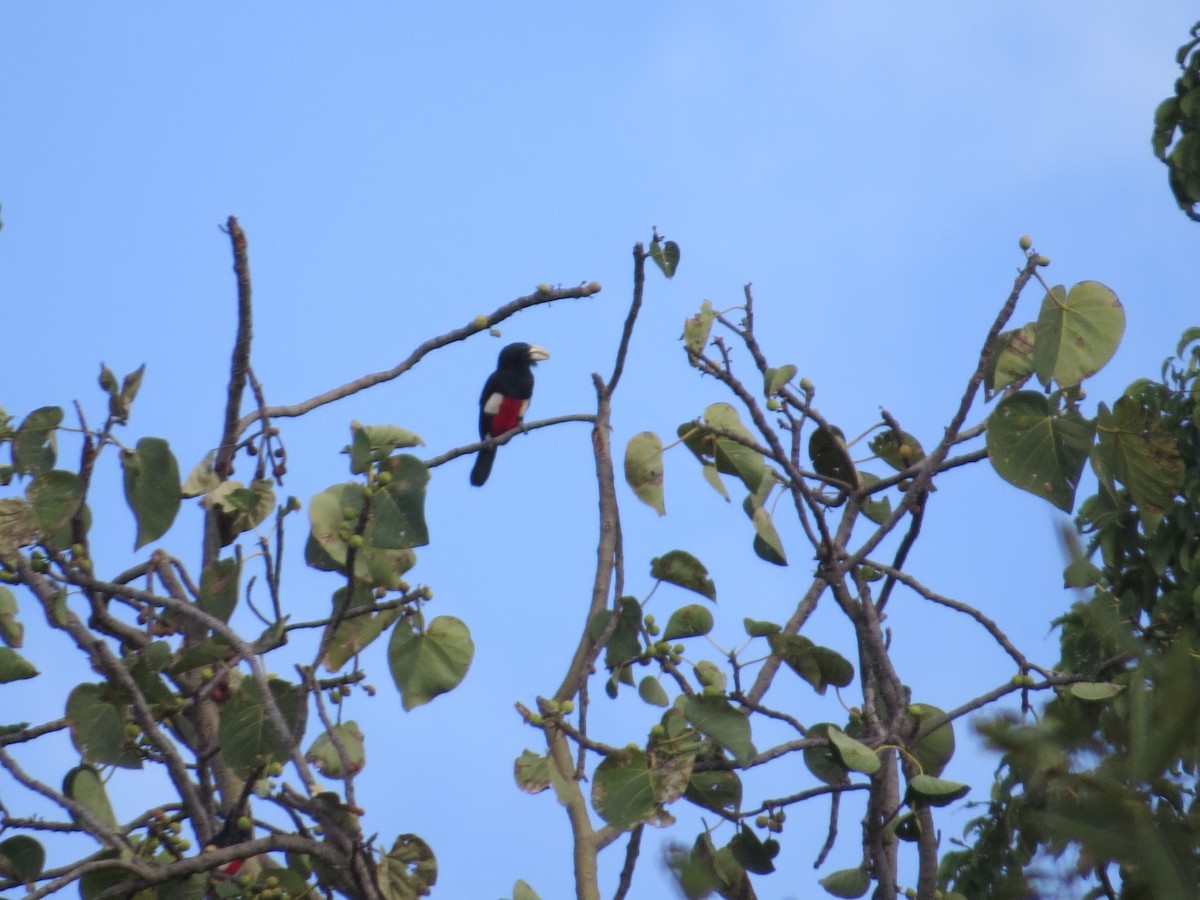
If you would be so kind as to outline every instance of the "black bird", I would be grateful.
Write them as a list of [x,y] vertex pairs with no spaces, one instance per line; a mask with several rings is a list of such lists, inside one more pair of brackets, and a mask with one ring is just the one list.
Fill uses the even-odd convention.
[[[482,439],[499,437],[519,426],[528,407],[534,384],[532,368],[539,361],[548,359],[550,354],[543,348],[525,343],[513,343],[503,348],[499,355],[497,367],[485,383],[480,400],[479,434]],[[471,485],[480,486],[485,483],[491,471],[497,448],[493,446],[480,449],[470,475]]]

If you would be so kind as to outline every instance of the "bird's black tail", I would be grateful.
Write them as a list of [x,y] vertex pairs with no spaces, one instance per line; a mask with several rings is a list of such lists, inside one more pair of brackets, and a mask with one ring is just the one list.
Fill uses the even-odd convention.
[[485,447],[479,451],[470,475],[470,481],[472,485],[481,486],[486,482],[490,474],[496,453],[496,447]]

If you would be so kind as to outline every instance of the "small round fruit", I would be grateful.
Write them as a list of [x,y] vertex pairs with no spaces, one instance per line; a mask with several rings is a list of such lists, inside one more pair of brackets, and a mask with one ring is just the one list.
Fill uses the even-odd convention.
[[238,828],[244,831],[249,831],[253,825],[252,821],[248,816],[242,815],[237,820],[237,824]]
[[361,549],[364,544],[363,536],[359,534],[352,534],[346,544],[355,549]]
[[1051,261],[1049,257],[1044,255],[1039,255],[1035,261],[1037,265],[1041,267],[1045,267],[1050,265]]
[[770,821],[766,815],[759,815],[755,820],[755,825],[760,828],[766,828]]
[[486,315],[478,315],[473,321],[473,325],[478,329],[488,328],[489,320]]
[[1030,250],[1032,246],[1032,238],[1028,235],[1022,235],[1019,240],[1019,245],[1021,250],[1026,251]]
[[810,394],[814,392],[814,384],[806,377],[802,377],[799,383],[800,387],[806,394]]
[[594,281],[589,283],[586,287],[587,292],[592,294],[600,292],[602,288],[599,282]]
[[537,292],[540,294],[546,294],[550,293],[552,289],[551,289],[550,285],[543,283],[537,285]]
[[561,702],[561,712],[564,714],[569,714],[573,712],[575,708],[575,704],[572,700],[568,699]]

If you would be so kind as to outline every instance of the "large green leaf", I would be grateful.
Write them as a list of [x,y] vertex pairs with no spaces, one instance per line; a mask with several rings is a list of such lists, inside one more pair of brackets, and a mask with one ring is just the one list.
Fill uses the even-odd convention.
[[[762,456],[751,448],[730,438],[716,435],[712,446],[715,463],[719,472],[738,476],[751,493],[757,491],[767,470]],[[751,441],[753,437],[741,422],[736,409],[728,403],[715,403],[706,408],[704,415],[705,424],[715,430]]]
[[830,727],[826,731],[826,735],[835,754],[847,768],[864,774],[871,775],[878,771],[881,766],[880,758],[870,748],[858,741],[848,736],[838,728]]
[[673,550],[660,557],[656,557],[651,560],[651,577],[664,581],[697,593],[711,600],[716,601],[715,586],[703,564],[695,557],[685,551]]
[[[806,747],[803,751],[804,762],[812,774],[830,786],[838,786],[846,783],[846,769],[835,754],[830,744],[820,746]],[[829,723],[818,723],[809,727],[807,733],[810,738],[828,737],[830,730],[837,727]]]
[[1102,368],[1113,356],[1123,336],[1125,325],[1124,309],[1113,291],[1099,282],[1085,281],[1073,286],[1068,293],[1061,285],[1051,289],[1045,296],[1035,328],[1033,356],[1034,369],[1040,382],[1047,387],[1054,381],[1061,388],[1073,387]]
[[1094,424],[1071,410],[1054,413],[1046,396],[1032,391],[1022,391],[1005,398],[993,411],[987,420],[987,448],[993,467],[1001,477],[1018,487],[1045,499],[1066,512],[1072,509],[1076,489],[1093,440]]
[[11,878],[19,883],[27,884],[35,880],[42,872],[45,860],[45,850],[37,840],[26,835],[17,834],[0,842],[0,877]]
[[630,748],[605,758],[598,766],[593,776],[592,802],[597,813],[610,825],[625,830],[651,818],[658,805],[653,774],[649,768],[646,754],[640,749]]
[[429,471],[415,455],[390,456],[380,464],[380,470],[392,476],[389,484],[375,491],[370,516],[363,536],[366,544],[373,548],[388,550],[409,549],[429,544],[429,540],[424,511],[424,507]]
[[30,413],[24,420],[13,437],[11,450],[13,469],[17,474],[34,474],[52,469],[56,460],[57,445],[56,440],[56,430],[63,418],[63,410],[58,407],[42,407]]
[[1145,409],[1132,396],[1124,396],[1117,400],[1111,412],[1103,402],[1099,407],[1097,421],[1098,442],[1093,452],[1109,475],[1116,478],[1129,489],[1144,525],[1150,530],[1154,528],[1183,486],[1185,466],[1177,442],[1154,411]]
[[[331,732],[327,731],[320,734],[306,753],[306,759],[316,767],[326,777],[340,779],[357,774],[365,764],[365,751],[364,738],[360,729],[354,721],[348,721],[334,726]],[[344,767],[335,742],[340,743],[346,757],[346,765]]]
[[677,243],[673,241],[668,241],[661,243],[656,239],[651,242],[648,254],[668,279],[672,278],[676,271],[680,258],[680,249]]
[[8,647],[0,647],[0,684],[33,678],[40,673],[27,659]]
[[377,883],[385,900],[417,900],[430,894],[430,888],[437,882],[438,868],[436,858],[431,849],[425,841],[413,834],[403,834],[397,838],[390,850],[380,858],[377,873]]
[[86,762],[114,765],[127,768],[141,768],[143,761],[127,739],[124,728],[129,719],[127,705],[113,702],[109,699],[107,685],[85,683],[76,686],[68,696],[66,713],[73,742]]
[[818,882],[832,896],[849,900],[854,900],[865,895],[870,887],[871,879],[867,872],[861,868],[855,868],[835,871]]
[[33,509],[42,534],[56,546],[63,549],[73,543],[70,519],[80,507],[83,493],[83,483],[79,476],[71,472],[60,470],[48,470],[38,474],[29,485],[26,496]]
[[199,602],[202,609],[209,614],[227,623],[237,604],[240,569],[239,561],[234,557],[224,559],[218,559],[205,568],[201,576],[200,595]]
[[23,646],[24,627],[16,618],[18,611],[15,595],[7,588],[0,585],[0,641],[10,648],[19,648]]
[[126,499],[136,518],[138,526],[135,550],[157,539],[167,532],[173,522],[181,503],[181,489],[178,465],[166,442],[158,438],[142,438],[134,451],[128,451],[121,454]]
[[106,791],[104,784],[95,768],[89,765],[81,765],[70,770],[64,778],[63,791],[66,796],[76,801],[96,819],[103,824],[116,830],[118,824]]
[[268,683],[273,698],[282,716],[290,736],[286,738],[278,733],[268,718],[261,691],[255,678],[246,677],[221,709],[218,734],[225,762],[243,777],[247,776],[264,760],[283,762],[288,759],[293,748],[303,736],[307,713],[304,690],[300,687],[277,678],[271,678]]
[[755,749],[751,741],[751,730],[748,718],[733,707],[725,698],[720,696],[694,695],[685,701],[683,711],[688,722],[700,732],[733,755],[738,762],[747,762],[755,755]]
[[985,389],[989,398],[997,392],[1011,386],[1020,386],[1033,374],[1034,366],[1033,355],[1036,329],[1032,322],[1019,329],[1003,332],[997,338],[991,349],[988,368],[985,378]]
[[750,518],[755,530],[753,545],[754,552],[761,558],[775,565],[784,566],[788,564],[782,541],[774,525],[769,512],[762,506],[754,502],[753,495],[746,497],[743,503],[743,509]]
[[656,511],[660,516],[665,515],[665,509],[663,483],[664,469],[663,462],[663,449],[661,441],[653,432],[645,431],[636,435],[627,443],[624,459],[624,472],[626,481],[641,501]]
[[395,625],[388,650],[388,663],[394,681],[401,695],[403,709],[409,710],[429,702],[435,697],[456,687],[466,675],[473,658],[474,646],[466,625],[458,619],[450,616],[438,616],[423,630],[409,618]]
[[[952,757],[955,750],[955,738],[952,723],[946,722],[927,735],[911,749],[925,775],[939,776]],[[926,723],[945,714],[942,710],[931,705],[914,703],[909,705],[908,712],[918,730]]]
[[817,428],[812,433],[809,440],[809,455],[815,470],[818,474],[841,481],[849,486],[855,486],[855,469],[845,441],[843,432],[835,426]]
[[351,472],[357,475],[364,474],[372,464],[376,464],[387,458],[393,450],[415,447],[424,444],[423,440],[413,432],[392,425],[378,426],[364,426],[357,422],[352,422],[351,429],[353,437],[349,452],[351,456]]
[[[324,664],[329,671],[336,672],[349,660],[372,642],[403,613],[403,608],[397,607],[373,614],[361,614],[346,618],[338,626],[326,649]],[[354,593],[345,610],[349,611],[371,606],[374,602],[374,592],[369,584],[356,580],[354,584]],[[334,609],[340,609],[346,602],[346,588],[342,587],[333,594]]]
[[713,629],[714,619],[709,609],[698,604],[691,604],[677,610],[671,615],[663,635],[663,640],[671,641],[676,639],[700,636],[707,634]]

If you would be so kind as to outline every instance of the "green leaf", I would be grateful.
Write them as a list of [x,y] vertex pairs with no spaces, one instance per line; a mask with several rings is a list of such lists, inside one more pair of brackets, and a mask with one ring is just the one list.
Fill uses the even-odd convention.
[[49,470],[38,473],[30,484],[26,493],[27,499],[33,509],[39,528],[44,536],[57,547],[64,548],[74,543],[69,519],[81,508],[84,487],[82,480],[75,473],[59,470]]
[[14,471],[19,474],[34,474],[52,469],[56,460],[56,430],[63,418],[62,409],[57,407],[42,407],[30,413],[23,421],[12,440],[12,461]]
[[749,619],[744,617],[743,622],[747,634],[751,637],[766,637],[772,634],[780,633],[783,629],[780,625],[770,622]]
[[834,753],[846,768],[868,775],[872,775],[880,769],[881,763],[875,752],[865,745],[851,738],[838,728],[828,727],[826,734]]
[[754,756],[755,750],[751,740],[751,730],[748,718],[736,710],[725,698],[717,696],[693,695],[684,702],[683,711],[688,722],[700,732],[711,739],[719,746],[731,753],[738,762],[745,763]]
[[1093,702],[1102,702],[1107,701],[1126,690],[1124,685],[1105,682],[1078,682],[1070,685],[1068,689],[1071,694],[1081,700]]
[[664,708],[669,705],[669,699],[664,689],[656,677],[648,675],[642,678],[638,686],[638,692],[641,699],[648,704]]
[[829,685],[843,688],[852,682],[854,675],[853,665],[839,654],[828,648],[818,646],[804,636],[777,633],[767,635],[773,654],[779,657],[802,678],[810,683],[819,694],[824,694]]
[[[835,754],[831,745],[804,747],[803,759],[810,772],[821,781],[831,786],[839,786],[847,783],[846,769]],[[824,737],[828,739],[830,730],[837,727],[829,723],[818,723],[809,727],[807,733],[810,738]]]
[[429,471],[415,455],[403,454],[390,457],[380,463],[380,471],[391,475],[391,482],[374,493],[370,517],[363,535],[366,544],[372,548],[388,550],[409,549],[429,544],[429,539],[424,508]]
[[[372,642],[404,612],[400,607],[373,614],[361,614],[347,618],[339,624],[326,649],[324,664],[329,671],[335,672]],[[349,611],[371,606],[375,601],[373,590],[369,584],[355,580],[354,585],[354,594],[346,609]],[[346,588],[343,587],[334,593],[333,606],[336,611],[345,603]]]
[[768,368],[764,376],[764,393],[767,398],[775,396],[797,374],[797,368],[793,365],[788,364],[778,368]]
[[236,558],[231,557],[217,560],[205,568],[201,576],[199,604],[204,611],[224,622],[228,621],[237,604],[240,566]]
[[64,778],[63,793],[80,804],[99,822],[114,829],[119,827],[103,782],[96,769],[89,765],[81,765],[70,770]]
[[835,871],[818,882],[832,896],[849,900],[854,900],[865,895],[870,887],[871,881],[870,877],[864,869],[860,868]]
[[156,438],[143,438],[138,441],[136,450],[123,452],[121,456],[123,469],[126,500],[137,520],[138,529],[135,550],[162,537],[173,523],[181,502],[179,469],[166,441]]
[[[714,434],[711,446],[715,463],[719,472],[739,476],[750,493],[758,491],[767,469],[762,456],[752,448],[729,438]],[[753,437],[741,422],[736,409],[728,403],[715,403],[706,408],[703,421],[710,428],[724,434],[733,435],[753,443]]]
[[970,790],[969,785],[954,782],[927,775],[916,775],[908,782],[908,802],[915,800],[922,801],[932,806],[945,806],[965,796]]
[[708,342],[713,321],[717,318],[710,301],[704,300],[699,312],[685,321],[684,332],[682,336],[686,348],[690,354],[698,355],[702,354]]
[[835,426],[817,428],[812,433],[809,440],[809,455],[815,470],[818,474],[834,479],[852,487],[856,485],[856,473],[846,445],[843,432]]
[[268,683],[271,694],[280,712],[289,733],[286,738],[278,733],[268,718],[262,695],[256,679],[247,677],[225,703],[220,712],[218,735],[224,760],[242,777],[248,777],[261,761],[286,761],[303,736],[307,712],[305,693],[301,687],[276,678],[271,678]]
[[[921,767],[923,774],[939,776],[952,757],[956,746],[952,722],[946,722],[922,739],[911,751]],[[931,705],[914,703],[909,705],[908,712],[918,730],[926,722],[942,717],[945,713],[940,709]]]
[[[878,433],[869,443],[870,450],[895,470],[904,471],[925,458],[925,453],[919,441],[909,433],[902,431],[899,442],[894,432],[890,428]],[[865,473],[862,477],[867,487],[879,479],[873,477],[869,482]]]
[[1138,400],[1130,396],[1124,396],[1117,400],[1111,413],[1103,402],[1099,407],[1097,421],[1098,442],[1094,452],[1110,476],[1114,477],[1128,488],[1147,531],[1152,531],[1183,488],[1185,464],[1176,441],[1157,413],[1142,407]]
[[527,793],[534,794],[540,793],[548,788],[552,784],[551,766],[548,756],[535,753],[526,748],[514,763],[514,779],[519,789]]
[[107,685],[84,683],[76,686],[68,696],[66,711],[73,743],[87,762],[120,766],[126,768],[142,768],[142,760],[134,748],[128,744],[124,729],[129,718],[127,705],[108,701]]
[[663,483],[664,473],[662,443],[654,432],[644,431],[631,438],[626,447],[624,461],[625,479],[638,498],[657,512],[659,516],[665,515],[665,509]]
[[677,610],[671,615],[663,635],[663,640],[671,641],[680,638],[685,638],[701,636],[709,633],[713,627],[714,623],[712,614],[707,608],[697,604],[691,604]]
[[[321,774],[329,778],[340,779],[357,774],[365,764],[365,750],[363,734],[354,720],[335,725],[332,730],[321,733],[306,753],[306,759],[316,767]],[[334,740],[340,742],[346,757],[346,767],[344,768]]]
[[357,422],[351,422],[352,443],[349,449],[351,457],[351,472],[357,475],[364,474],[372,464],[376,464],[387,458],[396,449],[402,449],[425,445],[424,441],[416,434],[405,429],[390,425],[378,426],[364,426]]
[[1045,499],[1066,512],[1071,511],[1077,486],[1093,440],[1094,425],[1071,410],[1053,413],[1046,397],[1034,391],[1022,391],[1007,397],[997,405],[987,420],[987,448],[993,467],[1002,478],[1020,488]]
[[1021,386],[1034,372],[1034,359],[1035,327],[1032,322],[1019,329],[1004,332],[998,335],[989,355],[989,363],[985,378],[985,390],[989,399],[996,393],[1010,386]]
[[207,494],[219,486],[222,482],[213,469],[215,458],[215,451],[211,451],[198,463],[194,466],[181,487],[181,497],[187,499],[202,496]]
[[8,647],[0,647],[0,684],[33,678],[39,674],[38,670],[22,656]]
[[753,548],[756,555],[768,562],[781,566],[787,566],[787,560],[780,537],[767,510],[763,507],[754,503],[753,498],[748,496],[743,502],[743,509],[751,519],[755,532]]
[[1125,317],[1121,302],[1108,287],[1096,281],[1085,281],[1074,285],[1067,293],[1061,286],[1055,286],[1045,296],[1035,329],[1033,357],[1034,369],[1040,382],[1046,387],[1053,381],[1063,388],[1073,387],[1102,368],[1113,356],[1124,333]]
[[640,749],[629,748],[606,758],[598,765],[593,777],[592,802],[597,813],[609,824],[625,831],[650,818],[658,806],[653,776],[648,764],[646,754]]
[[[863,513],[868,519],[876,524],[882,524],[890,517],[892,510],[890,498],[885,495],[877,494],[873,495],[865,495],[862,500],[862,507]],[[881,480],[879,477],[867,472],[859,472],[862,484],[865,489],[871,488]]]
[[742,782],[735,771],[715,769],[706,771],[692,771],[684,796],[690,803],[719,812],[735,812],[740,808],[743,794]]
[[248,488],[236,481],[226,481],[211,490],[206,497],[205,504],[219,512],[222,532],[222,546],[227,546],[240,534],[255,528],[268,518],[275,507],[274,485],[269,479],[255,479]]
[[[606,644],[606,667],[610,672],[621,673],[621,679],[631,686],[634,682],[626,664],[642,653],[641,635],[642,617],[641,607],[635,598],[626,596],[619,599],[618,621]],[[589,622],[589,636],[592,641],[599,641],[603,633],[611,620],[612,610],[602,610]]]
[[438,871],[436,858],[428,844],[416,835],[405,834],[398,837],[389,851],[380,858],[377,874],[377,883],[385,900],[417,900],[430,894],[430,888],[436,884]]
[[518,879],[514,884],[512,900],[540,900],[539,896],[524,880]]
[[42,873],[45,861],[45,850],[37,840],[25,835],[19,834],[0,842],[0,875],[26,885],[32,882]]
[[766,875],[775,871],[771,849],[760,840],[754,832],[744,824],[740,825],[738,833],[732,838],[728,846],[735,860],[746,870],[755,874]]
[[402,705],[406,711],[427,703],[435,697],[456,687],[466,675],[473,658],[474,646],[466,625],[458,619],[450,616],[438,616],[423,630],[410,619],[402,621],[394,628],[388,650],[388,663],[394,681],[401,695]]
[[23,626],[16,618],[18,611],[15,595],[8,588],[0,586],[0,640],[7,646],[13,648],[19,648],[23,646],[23,640],[24,630]]
[[650,246],[649,255],[668,279],[672,278],[676,271],[680,258],[680,249],[676,242],[670,241],[660,244],[658,240],[653,240]]
[[667,582],[701,595],[715,602],[716,598],[715,586],[703,564],[695,557],[685,551],[673,550],[660,557],[652,558],[650,573],[652,578]]

